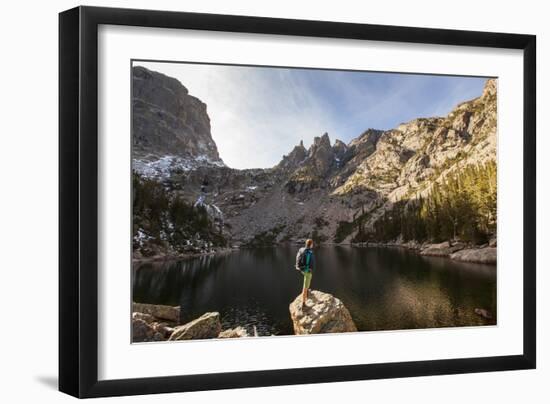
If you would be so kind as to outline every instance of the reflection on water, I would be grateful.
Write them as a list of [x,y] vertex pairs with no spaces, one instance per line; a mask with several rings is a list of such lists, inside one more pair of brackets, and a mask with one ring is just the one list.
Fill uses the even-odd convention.
[[[456,262],[445,258],[424,257],[400,248],[356,248],[344,246],[325,246],[315,249],[317,268],[313,277],[312,288],[333,294],[345,303],[360,331],[482,325],[495,324],[496,318],[496,266]],[[133,287],[133,300],[138,302],[181,306],[182,322],[189,321],[209,311],[220,311],[223,329],[244,325],[251,333],[254,325],[260,335],[275,335],[293,334],[288,308],[289,304],[301,291],[302,276],[293,268],[297,246],[277,246],[279,247],[242,250],[220,255],[208,256],[175,262],[149,263],[134,266]],[[488,321],[475,314],[474,308],[484,308],[493,313],[495,319]]]

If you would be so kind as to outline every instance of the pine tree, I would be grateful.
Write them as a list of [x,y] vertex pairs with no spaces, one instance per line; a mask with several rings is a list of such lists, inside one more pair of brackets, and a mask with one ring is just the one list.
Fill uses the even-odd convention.
[[[450,174],[440,183],[434,183],[428,195],[410,200],[398,201],[375,222],[373,236],[380,241],[392,240],[401,235],[405,241],[411,240],[422,241],[429,240],[435,242],[458,239],[476,243],[486,242],[490,236],[496,232],[497,204],[497,169],[495,160],[481,165],[471,165],[464,167],[461,171]],[[363,231],[363,223],[359,228]]]

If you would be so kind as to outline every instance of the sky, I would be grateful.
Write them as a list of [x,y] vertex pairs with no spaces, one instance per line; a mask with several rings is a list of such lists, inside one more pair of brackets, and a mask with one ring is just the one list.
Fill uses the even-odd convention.
[[313,141],[313,137],[328,133],[332,143],[337,138],[347,143],[370,128],[387,130],[416,118],[447,115],[458,103],[480,96],[487,78],[349,71],[197,64],[165,62],[140,62],[133,63],[178,79],[188,89],[190,94],[207,104],[207,110],[211,123],[211,134],[217,145],[220,156],[230,168],[265,168],[274,166],[302,140],[307,148]]

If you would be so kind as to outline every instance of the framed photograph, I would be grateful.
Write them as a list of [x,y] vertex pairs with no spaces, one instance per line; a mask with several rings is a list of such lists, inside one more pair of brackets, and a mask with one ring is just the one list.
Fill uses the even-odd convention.
[[59,390],[79,398],[524,369],[536,367],[535,208],[535,36],[526,35],[143,10],[79,7],[59,14],[59,145],[60,149]]

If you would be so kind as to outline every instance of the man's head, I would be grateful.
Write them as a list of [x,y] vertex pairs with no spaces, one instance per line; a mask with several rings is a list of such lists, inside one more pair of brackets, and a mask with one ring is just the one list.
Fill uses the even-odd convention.
[[306,248],[312,248],[313,246],[313,240],[311,239],[307,239],[305,244]]

